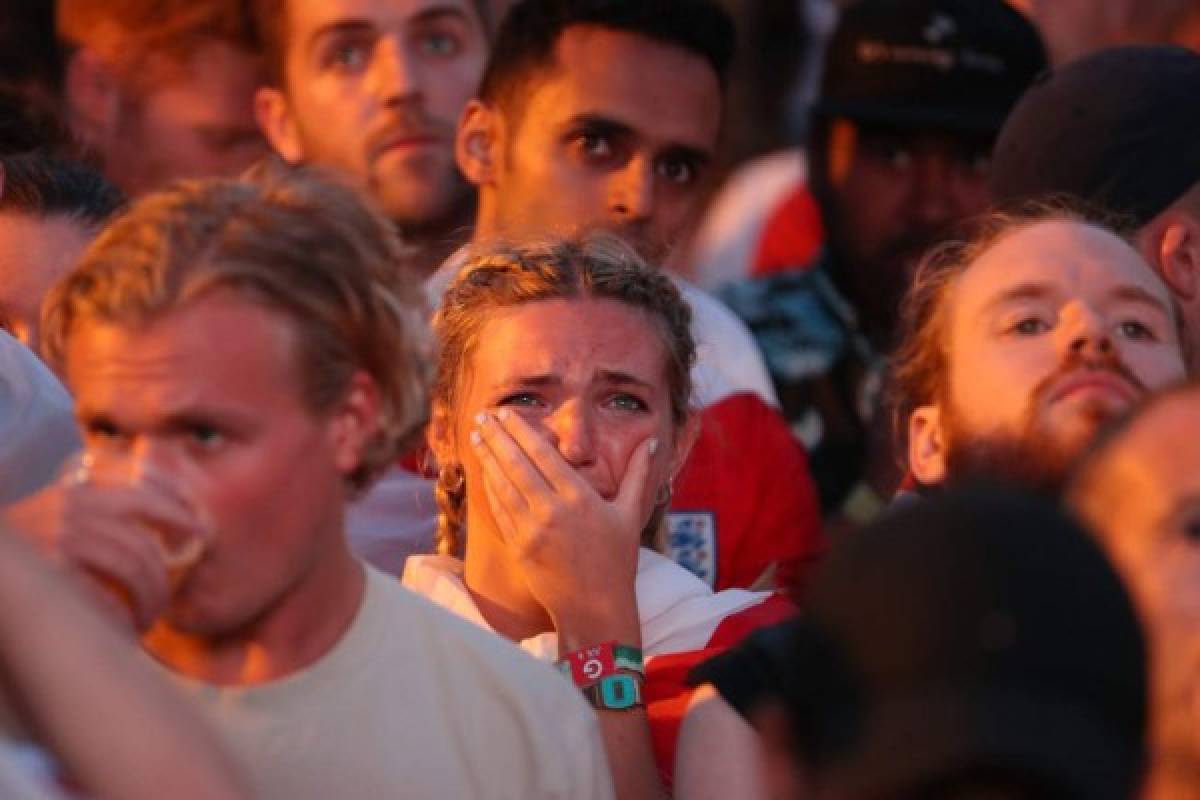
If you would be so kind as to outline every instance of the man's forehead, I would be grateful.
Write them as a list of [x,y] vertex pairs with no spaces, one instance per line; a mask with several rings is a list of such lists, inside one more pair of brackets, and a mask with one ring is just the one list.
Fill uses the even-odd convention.
[[286,0],[287,21],[289,26],[289,37],[293,43],[324,28],[352,21],[366,22],[381,27],[392,27],[403,24],[412,18],[441,13],[454,13],[478,20],[477,5],[471,0]]
[[1070,220],[1052,220],[1034,223],[1006,234],[974,260],[958,281],[957,292],[961,304],[975,311],[1021,286],[1042,287],[1048,295],[1076,296],[1085,293],[1127,288],[1140,290],[1158,299],[1169,309],[1171,300],[1167,288],[1131,245],[1112,232],[1091,224]]
[[[298,335],[294,324],[279,312],[228,289],[215,289],[179,306],[145,317],[135,316],[119,321],[87,316],[80,317],[70,328],[66,351],[68,376],[94,377],[100,374],[131,375],[173,374],[181,364],[188,363],[231,373],[256,371],[284,372]],[[219,331],[231,341],[237,341],[236,355],[213,347],[213,331]]]
[[678,145],[708,152],[715,147],[719,130],[723,95],[715,72],[703,57],[678,46],[661,42],[644,35],[595,25],[571,25],[563,31],[555,45],[553,68],[536,74],[525,91],[541,97],[538,112],[554,114],[558,120],[583,116],[608,119],[665,146]]

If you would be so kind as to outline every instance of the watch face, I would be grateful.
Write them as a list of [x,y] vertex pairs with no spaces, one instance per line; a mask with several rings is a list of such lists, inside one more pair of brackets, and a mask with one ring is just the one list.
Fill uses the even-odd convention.
[[618,674],[605,677],[594,686],[599,696],[599,707],[614,710],[626,710],[632,708],[641,702],[639,684],[636,678],[628,674]]

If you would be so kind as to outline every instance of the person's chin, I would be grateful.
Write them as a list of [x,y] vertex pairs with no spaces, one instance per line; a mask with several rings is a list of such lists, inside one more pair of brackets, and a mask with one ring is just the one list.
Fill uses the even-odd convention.
[[453,198],[444,185],[431,181],[402,181],[379,186],[375,194],[375,198],[382,211],[402,228],[422,228],[434,225],[447,216],[454,205]]

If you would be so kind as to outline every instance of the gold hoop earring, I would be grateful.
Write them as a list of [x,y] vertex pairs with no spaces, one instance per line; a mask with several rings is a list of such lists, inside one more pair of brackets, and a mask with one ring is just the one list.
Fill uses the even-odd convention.
[[465,485],[465,473],[460,465],[448,465],[439,468],[437,476],[437,482],[444,492],[452,495],[460,493],[463,489]]

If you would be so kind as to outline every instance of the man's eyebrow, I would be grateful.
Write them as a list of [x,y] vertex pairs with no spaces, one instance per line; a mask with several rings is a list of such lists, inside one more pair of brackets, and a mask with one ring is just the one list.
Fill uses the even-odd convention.
[[444,18],[457,18],[467,22],[473,18],[462,7],[454,5],[436,5],[419,11],[407,20],[406,24],[418,23],[425,24],[438,21]]
[[[632,138],[638,133],[633,126],[612,117],[595,113],[581,113],[568,118],[564,127],[572,131],[583,129],[591,133],[616,138]],[[657,161],[666,158],[681,158],[691,162],[699,168],[713,161],[714,155],[711,150],[696,145],[679,142],[670,142],[659,149],[655,157]]]
[[323,40],[335,36],[360,34],[373,32],[376,28],[375,24],[367,19],[348,18],[337,20],[320,26],[310,34],[306,47],[310,52]]
[[1112,292],[1112,298],[1149,306],[1169,317],[1173,316],[1170,306],[1161,299],[1150,292],[1140,287],[1131,285],[1124,285]]
[[[310,35],[308,44],[310,48],[322,39],[334,35],[371,33],[379,27],[374,20],[354,17],[336,20],[320,26]],[[427,24],[446,18],[456,18],[468,23],[471,17],[463,8],[453,5],[436,5],[425,8],[404,20],[404,25]]]
[[1012,287],[1000,293],[985,304],[984,311],[988,311],[1013,302],[1043,299],[1051,295],[1052,291],[1049,285],[1041,283],[1026,282]]
[[107,412],[92,407],[82,402],[77,401],[74,415],[78,423],[82,426],[87,426],[106,423],[112,425],[114,420]]
[[581,113],[567,119],[565,127],[573,130],[584,129],[592,133],[616,137],[632,137],[635,133],[633,127],[621,121],[605,115],[593,113]]

